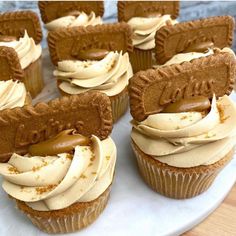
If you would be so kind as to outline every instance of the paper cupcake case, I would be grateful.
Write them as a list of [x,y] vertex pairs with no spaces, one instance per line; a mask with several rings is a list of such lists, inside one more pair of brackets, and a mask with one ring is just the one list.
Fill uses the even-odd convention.
[[[113,122],[115,122],[123,115],[124,115],[128,108],[129,100],[128,91],[127,86],[125,89],[118,94],[114,96],[107,96],[110,98],[112,111]],[[59,87],[60,82],[57,82],[58,87],[59,91],[60,92],[62,96],[70,96],[70,94],[68,94],[61,90]]]
[[129,99],[128,95],[128,91],[126,87],[122,92],[117,95],[110,97],[109,97],[111,102],[112,110],[113,122],[115,122],[127,111],[128,107]]
[[211,185],[215,178],[218,174],[227,164],[232,158],[233,154],[233,149],[224,157],[219,161],[211,165],[206,166],[202,166],[190,168],[179,168],[171,167],[158,161],[153,159],[152,157],[145,154],[132,142],[132,147],[136,156],[137,161],[140,172],[145,182],[155,191],[165,196],[170,198],[181,199],[191,198],[196,196],[207,190]]
[[24,69],[24,77],[23,81],[26,87],[27,91],[29,91],[33,99],[34,98],[35,98],[37,94],[39,94],[43,88],[44,86],[42,68],[42,59],[41,57]]
[[152,68],[153,64],[152,53],[153,55],[153,49],[146,50],[142,50],[137,48],[135,48],[132,50],[134,51],[129,54],[130,56],[130,62],[131,62],[134,73],[135,73],[141,70],[145,70],[151,68]]
[[109,199],[111,187],[110,185],[105,192],[96,199],[90,202],[80,203],[76,203],[71,206],[61,210],[51,211],[46,212],[44,211],[36,211],[29,207],[23,202],[16,200],[17,205],[18,209],[22,211],[32,222],[36,226],[41,230],[49,234],[68,233],[74,232],[82,229],[86,227],[95,221],[103,211],[106,206]]
[[27,92],[24,104],[25,106],[33,104],[32,103],[32,98],[29,92]]

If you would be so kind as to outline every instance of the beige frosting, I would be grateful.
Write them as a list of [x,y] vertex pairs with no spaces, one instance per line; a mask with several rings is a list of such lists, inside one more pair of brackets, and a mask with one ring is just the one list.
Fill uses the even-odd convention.
[[29,65],[35,61],[40,57],[42,53],[42,49],[40,44],[36,45],[33,38],[29,37],[26,31],[25,30],[24,36],[18,40],[16,40],[8,42],[0,42],[0,46],[4,46],[13,48],[16,52],[19,58],[20,64],[21,64],[21,68],[24,69]]
[[134,17],[132,18],[127,22],[131,27],[133,31],[132,39],[134,47],[144,50],[153,49],[155,46],[155,37],[156,31],[158,31],[161,27],[166,25],[166,24],[168,20],[170,24],[176,24],[177,22],[176,20],[172,20],[170,15],[162,15],[164,16],[157,15],[159,16],[145,17]]
[[102,18],[99,16],[96,17],[95,13],[93,12],[91,12],[88,16],[86,13],[82,12],[78,15],[80,16],[67,16],[61,17],[50,22],[44,25],[50,31],[58,29],[56,28],[65,27],[84,26],[93,25],[102,24]]
[[13,154],[8,163],[0,163],[0,174],[2,174],[4,179],[2,186],[3,188],[8,194],[16,199],[23,201],[32,208],[36,210],[43,211],[62,209],[67,207],[76,202],[85,202],[94,200],[104,192],[112,182],[113,178],[116,159],[116,146],[110,137],[102,141],[100,141],[98,137],[92,135],[92,146],[76,146],[73,158],[68,154],[64,153],[54,156],[41,157],[37,156],[31,157]]
[[[179,64],[183,62],[190,61],[194,59],[195,59],[208,56],[214,54],[214,50],[213,49],[209,49],[207,52],[203,53],[198,52],[180,53],[175,55],[169,60],[166,63],[162,65],[154,65],[153,67],[155,68],[172,65],[173,64]],[[226,52],[231,53],[235,56],[234,51],[231,49],[227,47],[226,47],[222,49],[218,49],[218,51],[222,52]]]
[[233,101],[226,95],[216,102],[215,97],[213,98],[211,108],[208,114],[204,116],[202,113],[198,112],[166,113],[160,113],[148,116],[148,118],[141,122],[132,122],[133,128],[131,135],[132,139],[141,150],[155,159],[171,166],[187,168],[202,165],[209,165],[218,161],[222,158],[233,148],[236,143],[236,122],[236,107]]
[[5,81],[0,81],[0,110],[6,109],[9,108],[21,107],[24,106],[27,94],[26,89],[23,83],[22,83],[18,81],[9,80]]
[[129,59],[128,53],[123,54],[121,53],[110,51],[102,60],[96,61],[83,61],[75,60],[77,61],[67,60],[58,62],[58,68],[54,71],[54,75],[62,82],[59,86],[60,89],[68,94],[77,94],[85,92],[91,90],[95,90],[100,91],[105,93],[109,96],[113,96],[119,94],[128,84],[128,80],[133,74],[131,65]]

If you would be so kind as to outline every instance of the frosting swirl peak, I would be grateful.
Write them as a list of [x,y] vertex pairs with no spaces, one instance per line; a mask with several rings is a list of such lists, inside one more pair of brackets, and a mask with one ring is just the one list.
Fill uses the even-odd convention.
[[42,49],[40,44],[36,45],[33,38],[29,37],[26,30],[25,31],[24,36],[22,37],[18,40],[14,40],[6,42],[0,42],[0,46],[4,46],[13,48],[16,52],[18,56],[21,66],[22,69],[24,69],[29,65],[35,61],[40,57],[42,53]]
[[164,26],[169,23],[170,24],[174,24],[178,22],[176,20],[172,20],[170,15],[165,15],[161,16],[157,15],[159,16],[143,17],[134,17],[130,19],[127,23],[130,25],[133,30],[133,39],[132,39],[134,47],[144,50],[153,49],[155,46],[155,37],[156,31],[157,31],[163,26]]
[[101,60],[82,60],[84,61],[76,60],[77,61],[67,60],[58,62],[58,68],[54,72],[54,76],[57,76],[58,80],[63,82],[59,83],[59,88],[63,91],[69,94],[77,94],[85,92],[91,90],[97,90],[105,93],[109,96],[113,96],[120,93],[128,84],[128,80],[133,74],[131,65],[130,65],[128,53],[123,54],[121,53],[111,51]]
[[19,200],[23,201],[32,208],[41,211],[55,210],[65,208],[76,202],[81,202],[92,201],[101,195],[108,187],[112,183],[116,158],[116,148],[111,138],[100,141],[98,137],[92,135],[92,146],[76,146],[74,154],[63,153],[53,156],[48,156],[44,157],[38,156],[21,156],[14,153],[8,162],[0,164],[0,174],[4,176],[3,188],[9,195]]
[[56,28],[65,27],[86,26],[90,25],[94,25],[103,24],[102,19],[100,16],[96,16],[94,12],[93,11],[88,15],[83,12],[78,12],[78,16],[73,15],[65,16],[61,17],[50,22],[46,24],[45,25],[46,28],[51,31],[58,29]]
[[16,81],[10,80],[6,80],[8,81],[0,81],[0,110],[6,109],[9,108],[21,107],[24,106],[26,99],[27,94],[26,89],[23,83]]
[[217,100],[213,98],[210,111],[206,115],[201,112],[160,113],[159,114],[151,115],[145,120],[141,122],[132,122],[133,126],[133,130],[131,136],[135,144],[145,153],[152,156],[154,159],[172,166],[185,168],[190,167],[213,164],[222,158],[234,147],[235,143],[236,127],[235,123],[236,115],[236,106],[227,95]]

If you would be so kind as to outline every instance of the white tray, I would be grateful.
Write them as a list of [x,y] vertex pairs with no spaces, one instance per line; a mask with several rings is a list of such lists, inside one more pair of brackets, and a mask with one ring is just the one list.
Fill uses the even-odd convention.
[[[199,196],[189,200],[175,200],[164,197],[151,190],[142,180],[138,172],[134,156],[131,149],[130,142],[130,133],[131,127],[129,123],[131,119],[128,111],[125,116],[120,119],[118,123],[114,125],[112,136],[117,145],[118,155],[116,169],[116,174],[113,186],[110,200],[107,207],[97,221],[87,228],[79,232],[74,233],[70,235],[90,236],[93,235],[105,236],[109,235],[116,236],[131,236],[156,235],[160,236],[169,235],[178,235],[190,229],[200,222],[206,217],[220,204],[232,187],[236,180],[236,159],[232,160],[228,166],[222,171],[208,191]],[[0,235],[8,236],[13,235],[21,236],[30,235],[48,235],[39,231],[20,211],[15,209],[13,201],[0,189]],[[58,94],[52,74],[52,68],[46,51],[44,53],[44,69],[46,86],[42,92],[35,101],[48,100],[57,96]],[[232,96],[236,102],[236,96],[234,93]]]

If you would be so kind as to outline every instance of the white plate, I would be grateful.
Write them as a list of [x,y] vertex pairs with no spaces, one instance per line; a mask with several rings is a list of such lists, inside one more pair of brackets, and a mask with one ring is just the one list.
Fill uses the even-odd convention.
[[[220,204],[232,187],[236,180],[236,159],[233,159],[227,167],[222,171],[208,191],[197,197],[187,200],[175,200],[164,197],[151,190],[143,181],[139,175],[134,156],[131,149],[130,142],[130,132],[131,128],[129,122],[131,118],[128,111],[114,127],[112,136],[117,145],[118,153],[116,173],[110,200],[107,207],[99,218],[92,225],[85,229],[72,235],[88,236],[95,235],[104,236],[108,235],[121,236],[156,235],[160,236],[165,235],[178,235],[190,229],[201,221],[215,209]],[[8,236],[13,235],[23,236],[28,235],[48,235],[39,231],[25,216],[15,209],[14,204],[2,190],[0,190],[0,235]],[[48,99],[56,96],[57,90],[50,85],[47,85],[43,92],[36,100]],[[51,83],[56,84],[49,76],[52,72],[49,66],[50,65],[46,52],[44,64],[45,66],[44,71],[47,77],[47,84]],[[233,94],[234,101],[236,96]],[[52,95],[48,97],[47,93]]]

